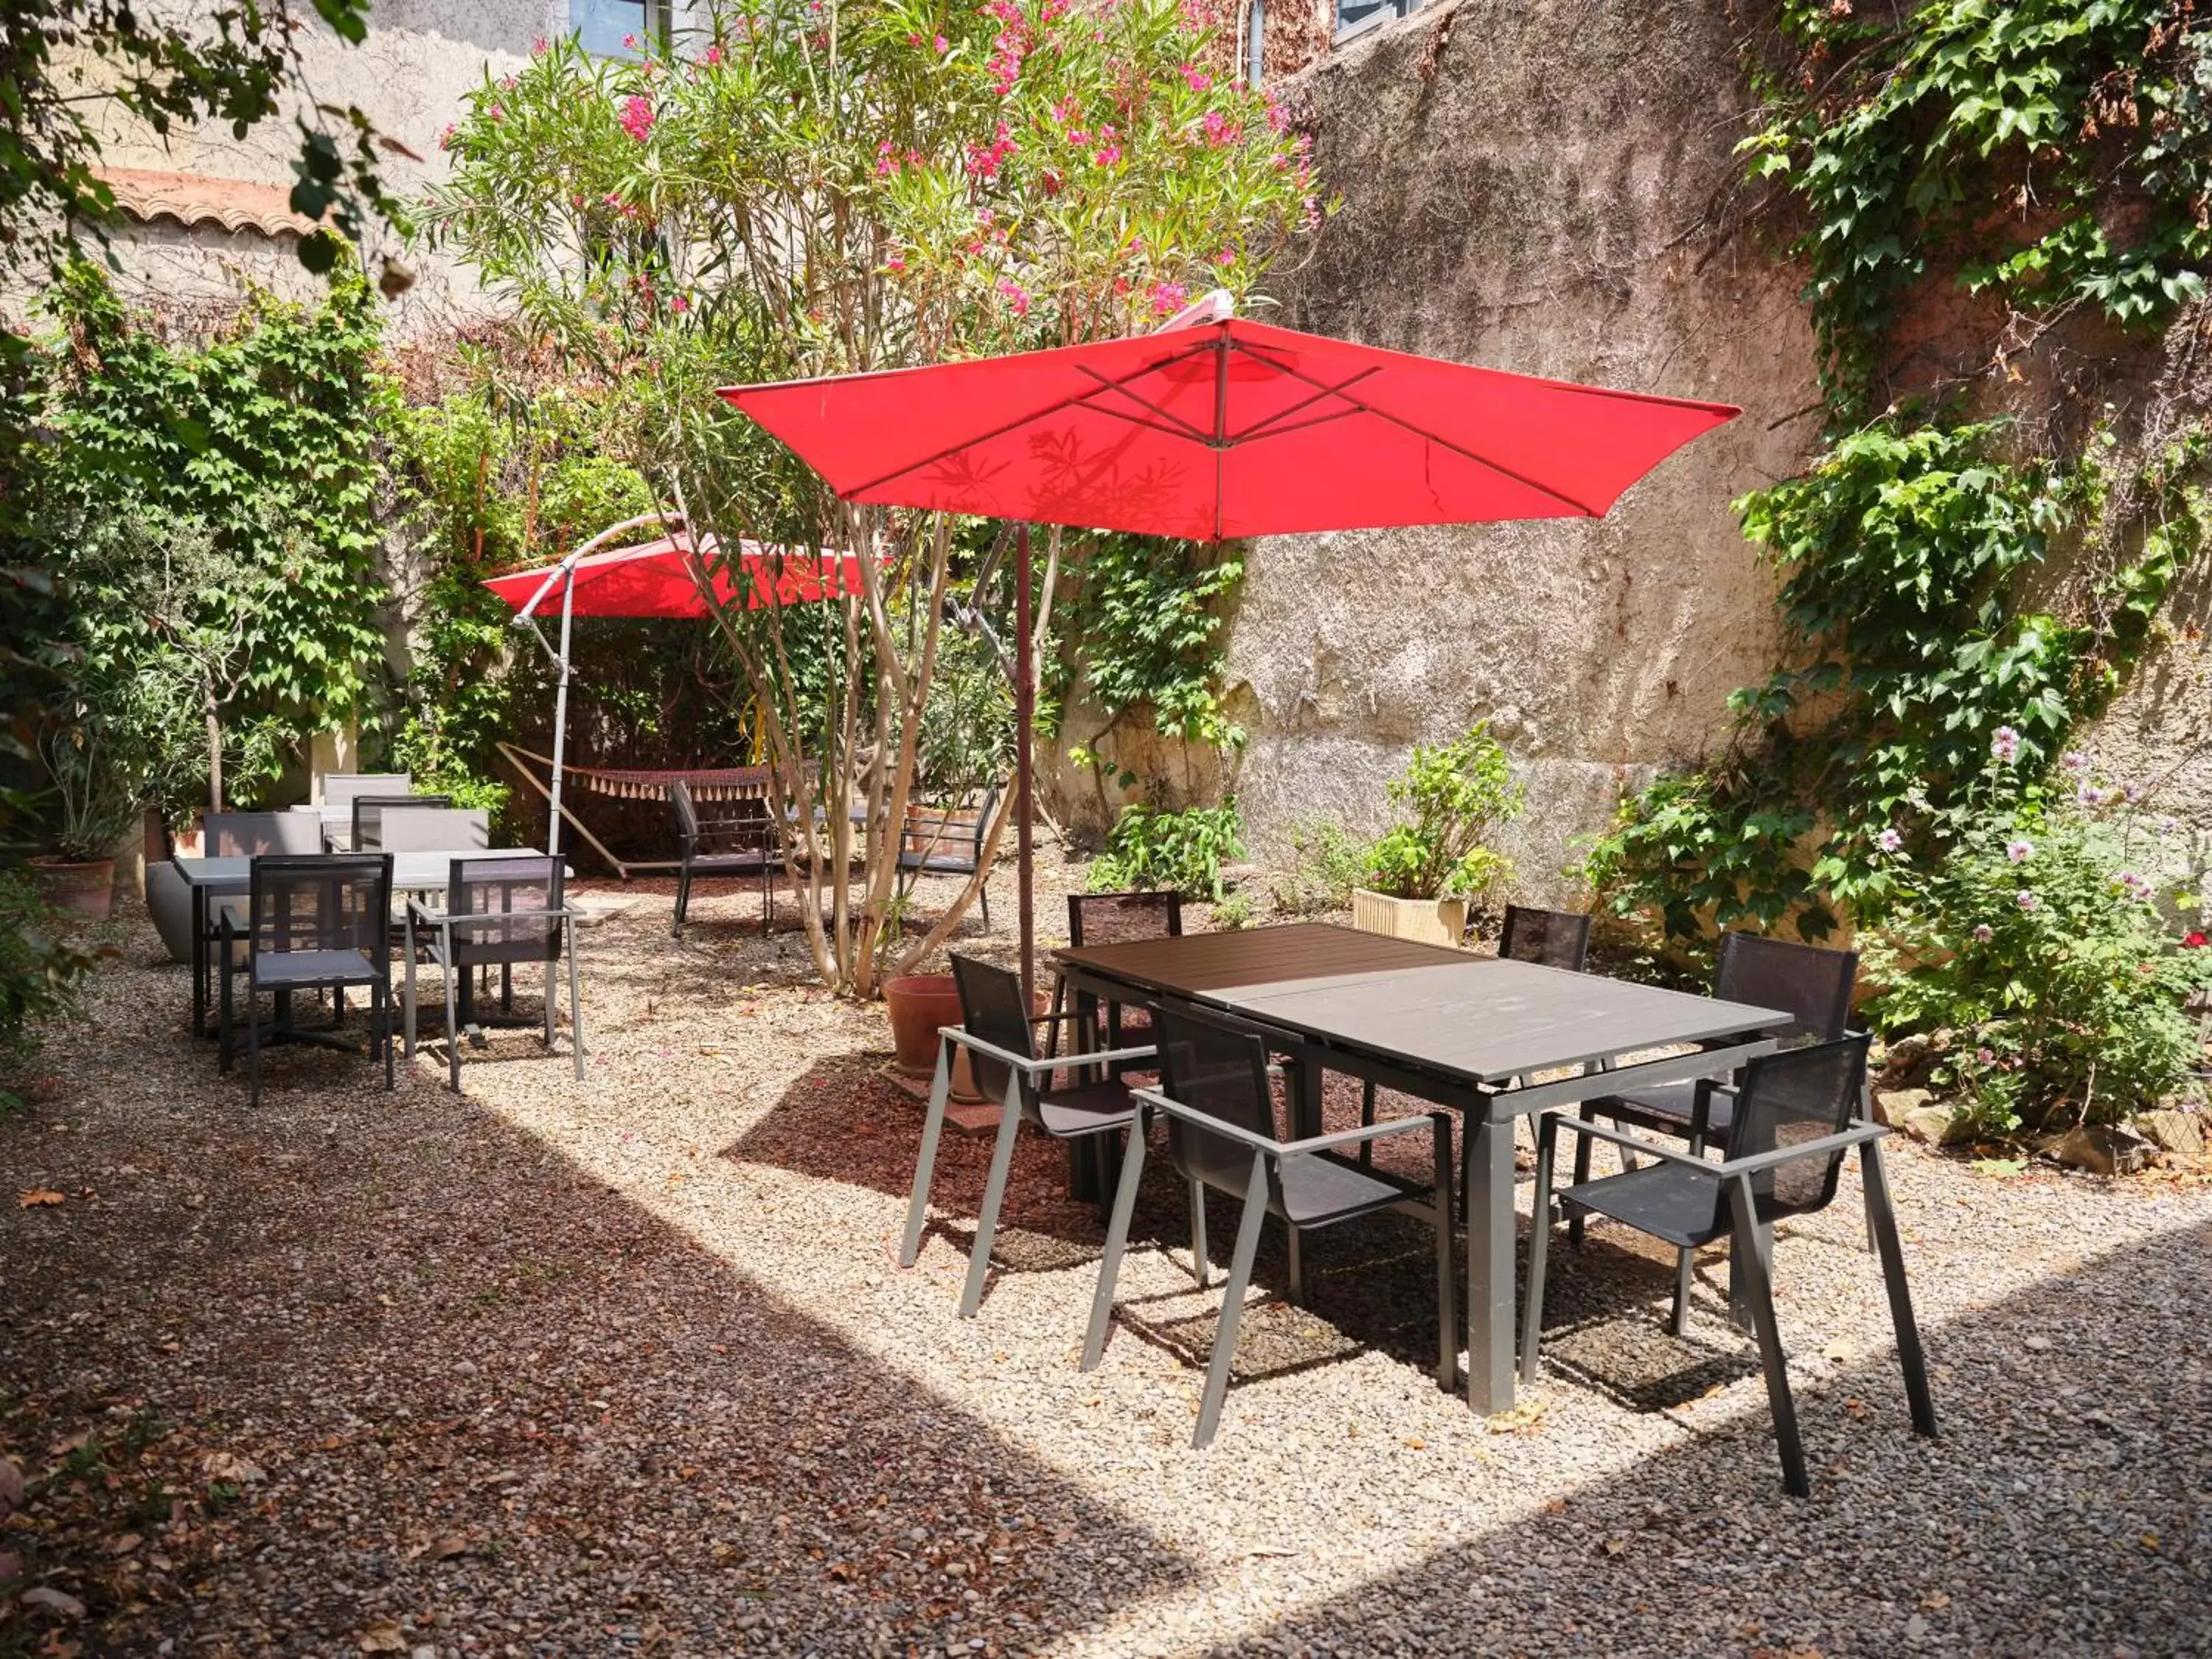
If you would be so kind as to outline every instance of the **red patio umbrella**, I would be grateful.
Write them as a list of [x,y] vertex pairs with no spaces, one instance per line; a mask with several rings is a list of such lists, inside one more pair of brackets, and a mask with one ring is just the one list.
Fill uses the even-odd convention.
[[[514,626],[531,629],[557,671],[549,820],[549,852],[559,852],[562,816],[566,706],[572,671],[569,646],[574,616],[629,618],[703,617],[711,614],[702,584],[711,585],[719,604],[732,605],[738,591],[732,562],[726,558],[708,564],[718,549],[713,537],[702,538],[696,552],[690,538],[678,532],[643,544],[603,550],[606,542],[669,520],[656,514],[623,521],[603,531],[553,565],[517,571],[487,579],[483,585],[516,610]],[[790,552],[744,540],[738,562],[747,574],[747,610],[853,597],[862,588],[858,556]],[[562,592],[560,641],[557,651],[538,626],[536,613],[557,587]]]
[[1027,524],[1043,522],[1208,540],[1350,528],[1603,514],[1624,489],[1682,444],[1741,412],[1734,406],[1536,379],[1351,343],[1235,318],[1217,294],[1154,334],[958,363],[722,390],[720,395],[782,440],[848,501],[1015,519],[1024,526],[1017,580],[1018,781],[1022,959],[1024,984],[1033,976]]

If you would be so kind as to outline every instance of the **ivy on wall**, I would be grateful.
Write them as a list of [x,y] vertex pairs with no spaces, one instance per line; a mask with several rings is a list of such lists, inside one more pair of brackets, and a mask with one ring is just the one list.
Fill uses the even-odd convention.
[[1829,421],[1827,443],[1806,471],[1736,502],[1746,532],[1778,573],[1790,659],[1763,684],[1735,694],[1733,739],[1705,769],[1664,776],[1629,802],[1592,850],[1585,872],[1616,912],[1656,915],[1677,941],[1741,921],[1824,937],[1844,911],[1863,920],[1893,902],[1893,853],[1955,845],[1974,814],[2006,806],[1974,792],[1993,747],[2017,747],[2027,763],[2006,778],[2030,781],[2115,691],[2150,635],[2159,605],[2204,536],[2203,434],[2191,428],[2142,469],[2118,508],[2103,428],[2075,456],[2026,455],[2000,424],[1962,419],[1943,398],[1899,396],[1892,383],[1892,328],[1907,297],[1940,276],[2002,300],[2031,328],[2087,307],[2133,330],[2161,323],[2202,291],[2201,268],[2212,249],[2212,31],[2175,0],[1943,0],[1904,10],[1784,0],[1769,55],[1753,67],[1765,125],[1741,147],[1751,178],[1777,185],[1802,223],[1790,248],[1807,268]]

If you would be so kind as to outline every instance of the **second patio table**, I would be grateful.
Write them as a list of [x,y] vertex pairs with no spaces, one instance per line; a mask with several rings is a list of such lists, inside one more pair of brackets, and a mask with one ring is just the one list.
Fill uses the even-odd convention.
[[[1730,1071],[1777,1046],[1766,1033],[1790,1024],[1788,1012],[1310,923],[1062,950],[1056,956],[1072,990],[1126,1004],[1170,1000],[1225,1014],[1260,1032],[1273,1048],[1296,1060],[1292,1137],[1320,1133],[1322,1073],[1340,1071],[1459,1111],[1471,1142],[1468,1237],[1468,1404],[1485,1416],[1510,1408],[1515,1398],[1514,1120],[1602,1095]],[[1629,1064],[1626,1056],[1688,1044],[1692,1051]],[[1578,1066],[1578,1075],[1530,1083],[1534,1075]]]

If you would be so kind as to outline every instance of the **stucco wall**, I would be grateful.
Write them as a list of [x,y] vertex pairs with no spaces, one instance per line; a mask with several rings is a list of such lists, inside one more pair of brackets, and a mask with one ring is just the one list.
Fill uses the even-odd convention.
[[[1343,201],[1304,269],[1274,278],[1288,322],[1318,332],[1510,370],[1741,404],[1747,414],[1664,463],[1603,519],[1273,538],[1255,545],[1228,635],[1230,694],[1251,735],[1231,779],[1262,857],[1279,850],[1287,824],[1320,815],[1367,830],[1384,822],[1384,788],[1416,741],[1442,739],[1487,716],[1527,780],[1529,811],[1505,839],[1528,895],[1556,894],[1572,837],[1603,823],[1624,782],[1705,750],[1725,732],[1727,692],[1762,676],[1773,661],[1772,583],[1736,530],[1730,500],[1799,465],[1814,427],[1811,342],[1793,276],[1753,252],[1711,248],[1696,228],[1729,168],[1742,93],[1723,8],[1465,0],[1427,9],[1350,44],[1283,91],[1314,132],[1321,175]],[[1097,808],[1094,792],[1070,779],[1070,805]],[[1119,752],[1157,752],[1131,733]]]

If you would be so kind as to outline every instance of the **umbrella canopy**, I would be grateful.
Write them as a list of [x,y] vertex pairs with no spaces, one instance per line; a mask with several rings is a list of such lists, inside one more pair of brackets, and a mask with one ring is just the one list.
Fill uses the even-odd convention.
[[1624,489],[1682,444],[1741,413],[1736,407],[1537,379],[1367,347],[1232,318],[1140,337],[925,368],[722,390],[721,395],[782,440],[849,501],[1206,540],[1327,530],[1603,514]]
[[[709,615],[708,605],[693,573],[694,556],[688,538],[671,536],[645,544],[587,555],[573,563],[573,615],[591,617],[699,618]],[[816,556],[782,552],[748,541],[740,544],[748,610],[849,597],[862,591],[857,555]],[[559,566],[516,571],[489,579],[483,584],[519,611],[526,607]],[[725,608],[735,603],[738,591],[735,569],[728,561],[716,562],[711,577],[718,600]],[[708,538],[702,545],[710,558],[716,544]]]

